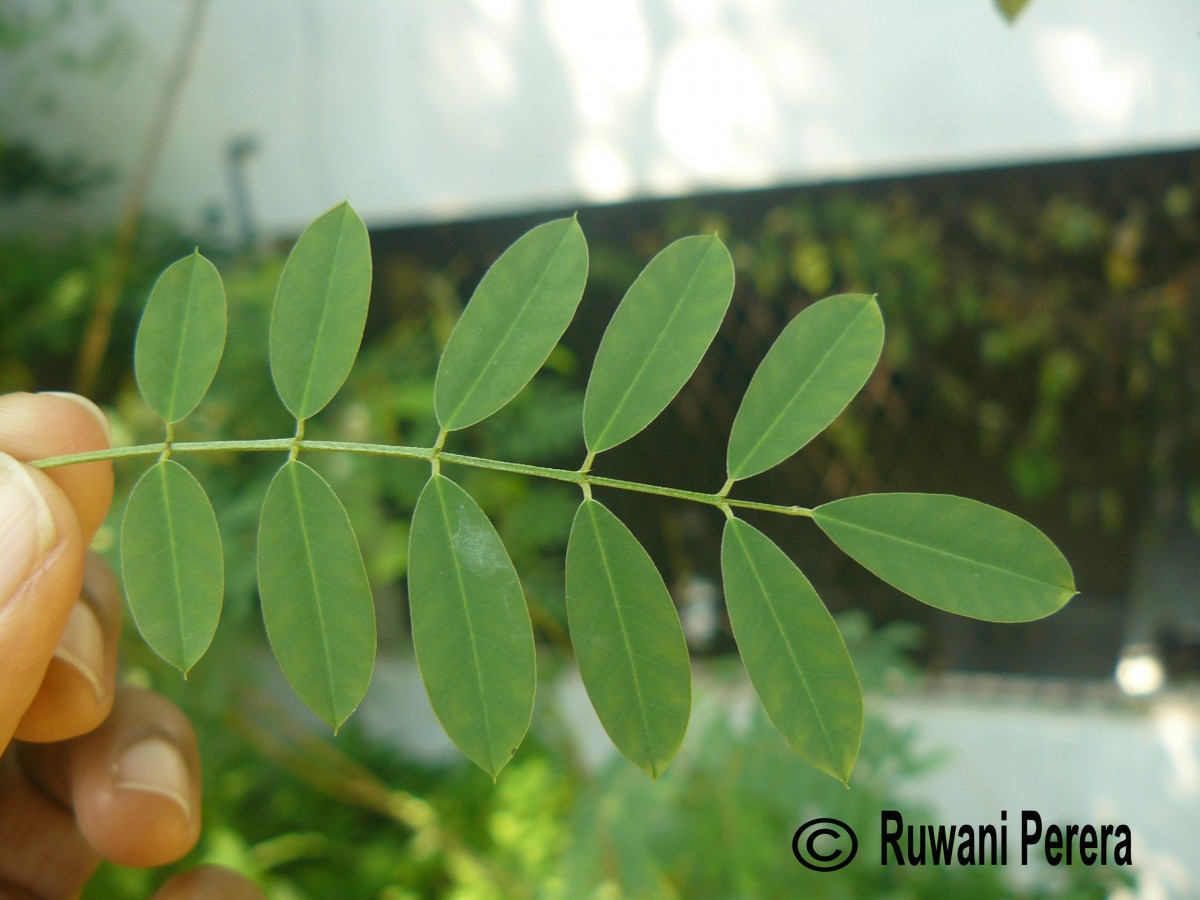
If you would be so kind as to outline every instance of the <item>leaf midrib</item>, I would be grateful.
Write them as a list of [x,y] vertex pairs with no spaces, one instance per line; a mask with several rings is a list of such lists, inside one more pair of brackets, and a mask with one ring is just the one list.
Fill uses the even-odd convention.
[[588,510],[589,523],[593,531],[608,585],[613,607],[621,633],[637,700],[638,719],[642,736],[649,758],[651,773],[656,778],[658,773],[657,754],[654,742],[651,737],[649,723],[646,716],[645,703],[632,646],[629,639],[629,633],[625,623],[604,541],[597,523],[599,517],[594,507]]
[[434,484],[442,517],[447,542],[454,565],[456,579],[467,628],[482,717],[489,764],[492,768],[496,769],[496,756],[480,661],[465,583],[458,553],[455,551],[448,509],[441,482],[450,480],[435,475]]
[[185,627],[184,602],[178,550],[179,546],[175,539],[175,530],[169,491],[167,466],[171,464],[169,460],[164,460],[161,464],[160,473],[167,544],[170,549],[169,558],[175,601],[175,608],[178,625],[179,653],[179,662],[185,672],[189,669],[185,642]]
[[477,372],[470,386],[459,403],[447,418],[446,428],[450,428],[455,419],[468,404],[484,380],[484,376],[501,351],[508,343],[510,337],[527,314],[532,303],[532,297],[537,294],[550,269],[571,232],[569,224],[555,246],[521,306],[517,314],[511,318],[499,341]]
[[627,403],[635,388],[644,375],[650,361],[654,357],[666,334],[684,306],[688,296],[691,292],[712,247],[711,243],[703,253],[678,300],[672,309],[665,323],[659,331],[649,351],[644,357],[633,378],[629,382],[625,391],[595,442],[595,446],[589,446],[589,450],[600,452],[597,448],[610,449],[602,446],[606,437],[611,430]]
[[810,688],[804,671],[794,653],[759,570],[738,526],[733,526],[733,531],[757,585],[775,624],[779,635],[787,651],[788,657],[800,679],[802,687],[820,727],[821,735],[825,742],[831,763],[838,764],[838,755],[834,746],[830,732]]
[[1037,585],[1063,591],[1070,591],[1069,587],[1040,579],[978,559],[951,552],[947,550],[899,536],[895,534],[866,527],[816,510],[813,515],[819,526],[821,518],[838,525],[884,539],[970,564],[1021,580],[1027,581]]
[[[347,217],[343,211],[332,253],[329,258],[329,264],[325,280],[324,293],[320,303],[321,311],[317,326],[317,331],[313,341],[312,351],[308,355],[307,366],[301,398],[300,409],[305,412],[309,404],[314,382],[314,375],[318,368],[317,361],[321,355],[322,342],[331,310],[330,298],[332,293],[346,231]],[[298,418],[307,418],[299,415]]]
[[194,256],[190,267],[189,276],[182,317],[174,354],[175,360],[171,374],[169,399],[168,403],[169,411],[168,421],[172,422],[177,421],[179,400],[178,396],[180,379],[184,361],[184,355],[191,318],[198,266]]
[[824,368],[839,346],[846,338],[859,318],[871,305],[868,300],[846,324],[839,335],[828,347],[820,359],[784,406],[776,415],[767,428],[762,431],[759,438],[743,456],[738,470],[742,471],[749,465],[760,448],[782,423],[796,403],[800,400],[813,381]]
[[[320,587],[316,572],[315,558],[312,553],[299,483],[299,468],[294,468],[289,475],[296,506],[297,522],[301,535],[307,564],[306,571],[309,575],[312,588],[325,662],[324,672],[329,691],[330,711],[336,722],[339,716],[333,673],[334,662],[328,640]],[[292,461],[286,465],[298,467],[303,463]]]

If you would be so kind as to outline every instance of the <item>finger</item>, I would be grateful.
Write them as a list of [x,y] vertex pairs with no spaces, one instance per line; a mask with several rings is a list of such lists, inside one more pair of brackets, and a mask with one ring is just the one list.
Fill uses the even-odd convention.
[[186,717],[163,696],[125,686],[118,690],[111,715],[96,731],[59,744],[20,744],[20,758],[27,773],[47,794],[73,809],[77,829],[98,855],[121,865],[143,867],[163,865],[181,857],[194,846],[200,831],[200,767],[195,735]]
[[63,635],[80,595],[83,548],[107,513],[112,491],[111,465],[106,462],[54,469],[48,475],[14,461],[108,446],[109,439],[103,414],[85,399],[77,396],[11,394],[0,396],[0,657],[6,663],[0,673],[0,751],[6,746],[40,687],[61,638],[67,637],[66,651],[93,631],[84,611],[77,616],[70,635]]
[[7,746],[20,720],[39,689],[82,587],[84,546],[75,511],[65,494],[46,476],[0,452],[0,661],[0,752]]
[[215,865],[204,865],[175,876],[165,882],[153,896],[154,900],[262,900],[266,896],[262,890],[250,880],[230,870]]
[[85,561],[83,587],[79,598],[74,605],[37,693],[17,726],[15,737],[19,740],[41,742],[60,741],[86,733],[98,727],[108,715],[113,701],[120,628],[120,598],[118,584],[110,569],[98,554],[88,553]]
[[0,897],[71,897],[77,895],[98,864],[99,858],[79,833],[70,809],[48,796],[29,779],[17,762],[15,752],[0,757],[0,846],[6,851],[0,854]]
[[[87,399],[75,394],[40,394],[15,393],[0,396],[0,451],[22,461],[109,448],[111,441],[108,423],[102,411]],[[63,491],[77,510],[85,544],[89,543],[107,515],[113,492],[113,472],[109,460],[47,469],[47,474]]]

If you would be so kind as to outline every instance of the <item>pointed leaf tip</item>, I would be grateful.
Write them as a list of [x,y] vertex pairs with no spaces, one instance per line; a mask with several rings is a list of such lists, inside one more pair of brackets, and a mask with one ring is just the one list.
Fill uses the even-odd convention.
[[657,780],[679,748],[687,728],[691,702],[691,674],[687,646],[675,606],[653,562],[632,533],[603,504],[588,499],[578,509],[569,538],[566,565],[567,609],[570,633],[582,679],[590,699],[607,733],[621,752]]
[[730,304],[734,283],[734,266],[727,248],[715,235],[686,237],[671,244],[653,258],[629,288],[608,325],[598,349],[585,396],[584,427],[587,450],[597,453],[616,446],[644,430],[667,406],[694,372],[715,336]]
[[744,521],[732,517],[726,523],[720,552],[727,608],[737,645],[750,679],[771,721],[797,753],[814,766],[847,786],[859,752],[864,718],[861,687],[851,659],[836,623],[803,573],[770,539]]
[[1030,0],[995,0],[995,5],[997,9],[1009,25],[1013,25]]
[[546,222],[523,235],[493,263],[474,292],[454,330],[440,360],[435,382],[435,408],[439,424],[447,431],[462,429],[491,416],[513,399],[541,368],[575,315],[587,279],[588,255],[586,240],[575,217]]
[[832,502],[813,509],[813,519],[839,548],[881,579],[922,602],[953,613],[989,621],[1016,622],[1040,619],[1060,609],[1076,592],[1071,566],[1055,545],[1035,526],[1004,510],[961,497],[935,494],[892,493],[862,495]]
[[188,470],[172,460],[161,460],[144,473],[129,496],[121,530],[121,567],[126,593],[135,624],[147,643],[159,656],[186,675],[208,650],[219,622],[223,600],[224,577],[221,538],[213,509],[202,486]]
[[532,625],[518,576],[496,530],[469,494],[451,480],[438,474],[429,480],[416,503],[410,533],[408,584],[413,644],[421,676],[432,705],[447,734],[461,751],[495,779],[522,741],[530,724],[536,687],[536,664]]
[[288,257],[279,280],[270,327],[270,359],[272,375],[281,400],[296,419],[305,420],[323,409],[341,388],[352,369],[361,343],[369,305],[372,271],[370,243],[366,226],[348,203],[341,203],[310,224],[299,238]]
[[728,476],[737,481],[770,469],[801,449],[829,425],[866,383],[879,359],[883,347],[884,327],[878,304],[871,295],[847,294],[829,297],[806,308],[785,327],[756,370],[737,413],[729,439]]
[[226,297],[220,273],[198,250],[168,266],[155,283],[140,322],[135,343],[134,366],[139,391],[153,411],[169,423],[177,422],[193,411],[206,394],[218,368],[225,344],[227,323]]
[[262,509],[258,540],[258,574],[262,613],[271,647],[292,688],[311,710],[337,730],[360,704],[369,684],[376,654],[376,630],[373,598],[358,543],[346,511],[327,481],[304,462],[293,460],[283,464],[269,485]]

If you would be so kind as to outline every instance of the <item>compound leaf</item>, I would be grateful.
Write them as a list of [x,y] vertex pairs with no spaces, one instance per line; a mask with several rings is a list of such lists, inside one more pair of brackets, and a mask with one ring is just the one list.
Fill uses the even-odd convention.
[[435,385],[435,409],[440,426],[447,430],[459,430],[487,418],[512,400],[539,370],[573,318],[583,292],[588,270],[588,253],[585,238],[575,218],[565,218],[539,225],[521,237],[494,262],[479,284],[450,337],[439,364]]
[[284,673],[297,695],[336,731],[360,703],[368,687],[376,653],[376,630],[373,600],[359,546],[348,515],[330,485],[310,466],[292,459],[280,468],[266,491],[258,537],[258,577],[263,617],[271,647]]
[[123,519],[121,538],[121,563],[125,588],[135,623],[149,646],[166,661],[186,674],[209,648],[221,615],[224,581],[221,539],[213,509],[202,486],[186,468],[169,459],[158,462],[143,474],[131,492]]
[[623,523],[600,503],[588,499],[578,509],[568,543],[566,566],[567,609],[571,636],[581,676],[596,712],[615,745],[631,760],[656,779],[679,749],[690,715],[691,675],[687,647],[677,612],[662,579],[645,550]]
[[734,421],[728,448],[728,476],[736,481],[770,469],[799,450],[831,423],[863,386],[876,365],[882,349],[884,334],[882,315],[874,298],[868,295],[850,294],[831,296],[805,309],[788,324],[766,355],[752,379]]
[[772,722],[798,754],[819,769],[847,784],[857,757],[863,726],[863,702],[860,684],[839,629],[806,577],[771,540],[743,520],[729,519],[724,530],[721,555],[726,604],[738,649],[753,685]]
[[1070,565],[1054,544],[1037,527],[1010,513],[967,498],[939,494],[892,493],[856,496],[832,502],[812,510],[815,522],[842,550],[881,579],[922,602],[953,613],[989,621],[1016,622],[1042,618],[1061,608],[1076,592]]
[[270,327],[270,358],[272,375],[281,400],[297,419],[307,419],[325,407],[341,388],[352,368],[360,347],[368,309],[372,269],[369,239],[365,225],[348,203],[342,203],[309,224],[290,253],[280,276]]
[[148,405],[166,422],[175,423],[195,409],[207,392],[220,362],[226,338],[226,296],[220,275],[214,265],[197,251],[169,266],[160,276],[153,288],[140,322],[135,345],[135,374],[139,390]]
[[640,432],[663,411],[693,373],[713,339],[728,308],[734,285],[734,264],[724,244],[715,236],[690,236],[672,243],[651,260],[624,296],[601,340],[587,389],[584,410],[584,430],[588,451],[599,452],[614,447]]
[[425,486],[414,510],[410,534],[408,583],[413,642],[419,669],[433,708],[450,738],[466,756],[495,778],[519,747],[531,720],[536,682],[536,665],[532,626],[519,578],[495,528],[468,493],[450,479],[435,474]]

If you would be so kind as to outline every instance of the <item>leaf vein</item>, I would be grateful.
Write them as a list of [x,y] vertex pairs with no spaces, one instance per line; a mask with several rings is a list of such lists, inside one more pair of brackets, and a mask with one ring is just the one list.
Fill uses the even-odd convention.
[[649,365],[660,345],[668,337],[671,326],[685,305],[686,298],[691,291],[699,275],[704,259],[709,254],[706,250],[675,305],[648,352],[642,360],[637,370],[594,444],[601,445],[624,409],[635,388],[644,376]]
[[330,297],[332,293],[339,259],[342,254],[343,244],[347,236],[347,217],[344,213],[339,228],[338,237],[329,258],[328,274],[325,279],[324,294],[321,304],[321,313],[317,323],[317,330],[313,340],[312,350],[308,357],[300,406],[302,410],[308,407],[317,369],[317,361],[322,358],[323,341],[331,310]]
[[472,669],[477,686],[485,736],[489,757],[488,764],[495,767],[496,751],[493,741],[491,725],[474,628],[459,556],[454,547],[450,518],[445,496],[440,484],[436,484],[439,509],[441,510],[447,543],[453,563],[466,625],[471,652]]
[[563,234],[551,254],[517,314],[511,318],[500,339],[496,344],[487,359],[479,369],[470,386],[459,403],[446,420],[452,422],[466,406],[484,380],[486,373],[502,350],[507,346],[510,338],[529,311],[530,303],[529,298],[535,295],[545,279],[553,261],[571,233],[570,227]]
[[826,725],[821,711],[809,686],[805,671],[796,657],[759,569],[744,539],[735,526],[734,532],[747,562],[786,650],[792,666],[800,680],[801,686],[817,720],[821,733],[832,761],[836,761],[838,755],[829,729]]
[[783,422],[795,405],[799,402],[809,386],[835,354],[838,346],[846,339],[859,317],[871,306],[867,302],[846,325],[838,336],[829,346],[805,379],[797,388],[792,396],[767,427],[763,430],[758,439],[743,456],[739,469],[744,467],[752,459],[759,449]]
[[[307,565],[305,570],[308,575],[312,588],[321,639],[321,643],[326,663],[324,671],[329,692],[330,712],[336,720],[339,715],[336,694],[336,688],[333,677],[334,661],[329,643],[323,605],[322,592],[310,541],[304,506],[299,484],[298,469],[293,469],[290,479],[296,506],[297,523],[301,536]],[[302,465],[294,462],[287,465]]]
[[1044,580],[976,558],[967,556],[887,532],[881,531],[831,516],[814,512],[814,518],[819,524],[822,517],[841,526],[909,546],[958,561],[967,563],[1017,579],[1027,581],[1043,587],[1049,587],[1061,590],[1069,590],[1068,586]]
[[658,773],[655,747],[650,735],[649,723],[646,717],[646,702],[644,698],[628,630],[625,623],[606,547],[598,525],[595,510],[589,510],[589,518],[596,541],[618,624],[621,630],[622,640],[627,657],[637,701],[638,721],[645,746],[651,757],[649,761],[654,775]]

